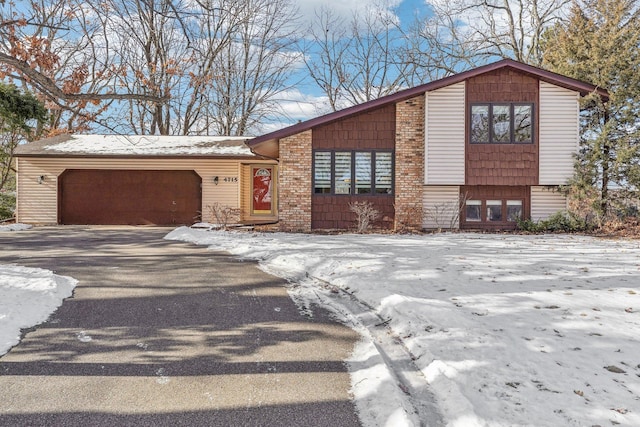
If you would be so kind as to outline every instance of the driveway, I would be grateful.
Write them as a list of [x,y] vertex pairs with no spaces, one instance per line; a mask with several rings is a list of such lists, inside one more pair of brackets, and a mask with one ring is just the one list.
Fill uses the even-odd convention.
[[254,264],[196,246],[162,239],[169,229],[122,227],[45,227],[17,233],[0,234],[0,262],[44,268],[79,280],[73,298],[67,299],[49,321],[30,330],[19,345],[0,358],[0,425],[102,426],[125,425],[173,426],[177,425],[220,426],[347,426],[360,425],[349,395],[350,382],[344,363],[358,337],[352,330],[333,321],[327,313],[316,307],[313,318],[303,316],[288,296],[282,280],[260,271]]

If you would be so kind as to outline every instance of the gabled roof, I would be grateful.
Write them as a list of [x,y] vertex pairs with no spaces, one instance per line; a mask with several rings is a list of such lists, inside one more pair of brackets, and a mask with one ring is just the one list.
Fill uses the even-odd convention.
[[318,117],[257,137],[246,142],[254,153],[256,148],[263,143],[277,143],[277,140],[323,125],[390,104],[399,102],[417,96],[421,94],[455,84],[485,73],[501,69],[509,68],[530,75],[548,83],[578,92],[583,96],[594,92],[607,101],[610,96],[606,90],[585,82],[568,77],[509,59],[505,59],[486,65],[482,66],[425,84],[404,90],[370,101]]
[[16,157],[148,157],[152,158],[163,157],[193,157],[254,158],[255,156],[245,144],[247,138],[243,137],[180,136],[142,136],[120,135],[71,135],[67,134],[41,140],[18,146],[16,150]]

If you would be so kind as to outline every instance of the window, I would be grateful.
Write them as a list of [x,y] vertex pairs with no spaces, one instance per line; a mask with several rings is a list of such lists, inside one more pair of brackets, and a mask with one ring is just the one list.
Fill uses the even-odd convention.
[[481,221],[481,205],[483,203],[479,200],[467,200],[466,202],[465,217],[467,221],[473,221],[477,222]]
[[470,129],[470,143],[494,143],[498,144],[515,143],[533,143],[533,104],[499,103],[493,104],[476,104],[471,106]]
[[355,152],[355,174],[356,180],[355,184],[356,188],[356,194],[370,194],[372,190],[371,174],[372,170],[372,152]]
[[502,221],[502,200],[486,200],[487,212],[487,221],[498,222]]
[[334,162],[334,172],[335,194],[349,194],[351,191],[351,152],[336,152]]
[[393,193],[393,151],[366,151],[314,151],[313,175],[314,179],[313,190],[315,194],[356,195],[385,195]]
[[314,193],[318,194],[331,193],[331,152],[314,152]]
[[506,200],[507,212],[507,222],[516,222],[522,219],[522,200]]
[[486,200],[478,199],[470,199],[465,202],[464,211],[464,221],[469,222],[510,223],[514,223],[524,218],[524,212],[523,208],[524,202],[522,199],[499,200],[499,199]]
[[378,194],[392,194],[393,158],[393,153],[389,152],[376,152],[375,161],[375,192]]

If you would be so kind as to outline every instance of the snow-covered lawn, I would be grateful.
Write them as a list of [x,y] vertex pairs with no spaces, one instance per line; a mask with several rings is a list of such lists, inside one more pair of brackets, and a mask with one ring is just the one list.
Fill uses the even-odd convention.
[[[9,349],[18,344],[21,337],[21,329],[32,327],[47,320],[49,316],[62,302],[66,298],[71,296],[77,281],[69,277],[59,276],[48,270],[29,268],[13,265],[0,265],[0,356],[6,353]],[[30,225],[17,223],[13,224],[0,225],[0,232],[12,232],[30,229]]]
[[[544,236],[453,234],[414,236],[386,235],[323,235],[238,233],[178,228],[166,238],[189,241],[260,261],[263,269],[292,281],[292,293],[302,307],[311,294],[327,302],[331,284],[354,295],[373,308],[396,336],[402,340],[411,353],[447,426],[573,426],[640,425],[640,241],[603,239],[564,235]],[[354,396],[366,425],[418,425],[421,420],[411,410],[410,397],[381,366],[372,366],[370,360],[383,360],[372,355],[371,336],[366,334],[350,361]],[[342,321],[354,325],[356,318],[341,310]]]
[[19,343],[21,336],[21,329],[32,327],[47,320],[50,314],[56,310],[65,298],[71,296],[77,281],[71,278],[57,275],[47,270],[10,265],[0,265],[0,357],[12,347]]

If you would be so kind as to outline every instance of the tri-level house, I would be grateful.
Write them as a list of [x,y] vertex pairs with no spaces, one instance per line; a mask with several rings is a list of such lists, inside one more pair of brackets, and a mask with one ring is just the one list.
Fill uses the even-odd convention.
[[510,60],[504,60],[303,122],[250,140],[225,137],[178,137],[91,135],[65,135],[28,144],[17,148],[17,221],[38,224],[190,224],[201,219],[212,222],[211,207],[229,207],[234,222],[276,224],[282,231],[303,231],[353,228],[355,217],[349,204],[368,200],[381,214],[376,226],[391,229],[430,229],[443,228],[512,229],[520,218],[542,219],[566,207],[566,200],[556,189],[571,177],[579,136],[579,98],[593,92],[607,100],[607,91],[593,85]]
[[587,83],[510,60],[503,60],[310,120],[247,141],[254,154],[278,160],[279,228],[284,231],[309,231],[319,229],[349,229],[355,221],[349,204],[359,201],[370,201],[381,214],[378,225],[391,229],[415,228],[514,229],[518,218],[543,219],[566,207],[565,197],[556,190],[572,176],[574,157],[579,139],[579,98],[593,92],[607,101],[607,91]]

